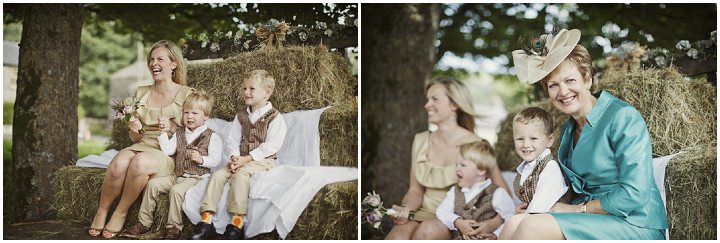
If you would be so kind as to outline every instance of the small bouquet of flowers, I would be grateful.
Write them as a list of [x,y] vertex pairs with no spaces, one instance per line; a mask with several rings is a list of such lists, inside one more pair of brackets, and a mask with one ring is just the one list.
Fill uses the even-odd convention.
[[[129,97],[124,99],[118,100],[114,100],[110,106],[110,108],[115,112],[112,118],[116,120],[121,119],[123,122],[128,123],[134,112],[135,113],[139,106],[139,100],[135,97]],[[140,134],[144,134],[145,130],[141,128],[139,131]]]
[[[365,222],[371,225],[374,229],[379,229],[382,219],[386,215],[392,216],[398,213],[392,208],[388,209],[383,206],[382,201],[379,195],[373,191],[374,192],[368,194],[362,201],[362,211],[365,217]],[[412,219],[413,215],[411,211],[409,218]]]

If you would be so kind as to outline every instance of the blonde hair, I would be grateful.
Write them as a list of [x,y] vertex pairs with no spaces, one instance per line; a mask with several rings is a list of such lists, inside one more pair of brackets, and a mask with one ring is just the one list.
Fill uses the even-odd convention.
[[[576,45],[574,49],[570,53],[563,61],[573,63],[577,67],[579,72],[582,74],[585,81],[592,81],[592,59],[588,51],[584,46],[580,45]],[[547,84],[548,78],[556,72],[559,68],[555,68],[555,69],[542,79],[541,84],[547,92]],[[591,85],[591,93],[593,89]]]
[[463,83],[453,78],[447,77],[436,77],[430,81],[426,86],[426,94],[432,85],[438,84],[443,85],[447,91],[447,95],[452,103],[458,106],[459,110],[456,111],[457,115],[457,124],[466,129],[474,133],[475,123],[474,119],[477,115],[475,113],[473,104],[469,90]]
[[[174,74],[172,77],[173,82],[177,83],[186,87],[187,83],[187,70],[182,53],[181,48],[172,42],[167,40],[161,40],[153,44],[147,56],[151,56],[153,51],[159,48],[163,48],[167,49],[170,60],[177,64],[175,70],[173,70]],[[150,65],[150,60],[148,57],[147,64],[149,68]]]
[[478,169],[483,169],[488,171],[488,173],[494,169],[497,165],[497,163],[494,150],[488,141],[484,139],[480,141],[471,143],[464,144],[460,146],[460,154],[463,159],[473,162],[477,165]]
[[266,70],[258,69],[259,70],[254,70],[249,72],[246,76],[244,80],[256,80],[260,81],[261,85],[265,86],[265,88],[269,89],[271,94],[273,93],[275,86],[275,80],[271,74],[267,71]]
[[206,116],[210,116],[212,111],[212,107],[214,102],[214,97],[209,94],[203,90],[199,90],[190,94],[183,105],[183,110],[197,108],[205,113]]
[[528,124],[532,122],[538,122],[542,123],[542,127],[544,128],[545,134],[549,136],[553,131],[553,122],[551,114],[543,109],[538,107],[529,107],[519,112],[514,116],[513,120],[513,124],[516,123]]

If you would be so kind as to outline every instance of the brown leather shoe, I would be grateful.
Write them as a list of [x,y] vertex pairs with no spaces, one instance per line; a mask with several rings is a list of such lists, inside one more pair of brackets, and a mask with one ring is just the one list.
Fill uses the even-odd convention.
[[149,232],[150,229],[139,222],[137,222],[137,223],[129,228],[124,232],[122,236],[133,238],[137,238],[137,237],[146,233]]
[[165,228],[163,239],[168,240],[175,240],[179,239],[180,231],[179,232],[178,228],[172,227],[170,228]]

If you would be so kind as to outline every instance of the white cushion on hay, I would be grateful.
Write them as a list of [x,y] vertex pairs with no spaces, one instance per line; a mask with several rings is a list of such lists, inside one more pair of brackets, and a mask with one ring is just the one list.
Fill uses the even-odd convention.
[[[666,167],[670,160],[675,156],[681,153],[674,154],[657,158],[653,158],[653,168],[654,178],[656,185],[659,190],[664,204],[667,210],[666,201],[666,196],[664,182]],[[517,174],[517,171],[501,171],[502,175],[506,182],[510,187],[510,193],[511,193],[516,206],[520,204],[520,201],[514,192],[513,183]],[[666,229],[666,239],[670,239],[669,236],[669,230]]]

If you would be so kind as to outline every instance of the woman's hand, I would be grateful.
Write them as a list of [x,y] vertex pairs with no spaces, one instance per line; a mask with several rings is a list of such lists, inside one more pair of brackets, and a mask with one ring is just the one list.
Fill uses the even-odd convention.
[[158,119],[158,123],[159,129],[163,132],[170,132],[171,130],[171,126],[169,117],[165,116],[160,116]]
[[516,207],[516,214],[522,214],[526,213],[528,205],[527,203],[522,203]]
[[392,207],[397,213],[391,216],[392,222],[396,225],[400,225],[405,224],[409,222],[409,215],[410,211],[409,208],[402,206],[393,205]]
[[559,202],[556,202],[553,207],[550,208],[550,212],[569,213],[580,213],[582,205],[572,205]]
[[142,125],[139,119],[134,115],[132,116],[131,116],[128,122],[128,127],[132,132],[140,134],[139,133],[140,129],[142,129]]

